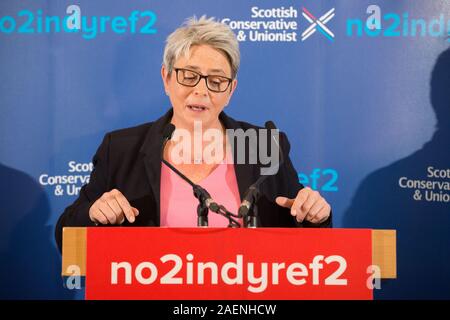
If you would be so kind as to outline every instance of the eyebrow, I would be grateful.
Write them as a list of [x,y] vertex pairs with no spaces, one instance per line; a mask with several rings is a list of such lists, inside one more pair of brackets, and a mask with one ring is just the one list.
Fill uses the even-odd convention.
[[[208,72],[219,73],[224,74],[222,75],[226,75],[226,73],[221,69],[208,69]],[[188,68],[193,69],[197,71],[200,71],[200,68],[198,66],[192,65],[186,65],[185,68]]]

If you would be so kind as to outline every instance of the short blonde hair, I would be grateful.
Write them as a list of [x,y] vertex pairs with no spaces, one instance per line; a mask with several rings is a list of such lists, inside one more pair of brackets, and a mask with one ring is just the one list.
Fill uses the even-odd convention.
[[211,17],[202,16],[198,21],[195,16],[187,19],[185,23],[168,36],[164,51],[163,64],[171,75],[175,61],[182,55],[188,56],[191,47],[197,45],[208,45],[215,49],[222,51],[226,56],[231,68],[232,78],[236,78],[240,62],[240,58],[239,45],[235,34],[227,24],[216,21]]

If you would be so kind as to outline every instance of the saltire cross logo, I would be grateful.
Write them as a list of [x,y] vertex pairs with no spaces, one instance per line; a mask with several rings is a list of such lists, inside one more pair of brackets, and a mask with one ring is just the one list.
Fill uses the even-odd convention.
[[327,12],[318,19],[305,8],[303,6],[302,11],[303,16],[309,23],[310,21],[310,25],[302,34],[302,41],[304,41],[314,34],[317,29],[320,32],[329,40],[333,42],[335,37],[334,33],[324,24],[328,23],[335,15],[335,8],[333,8]]

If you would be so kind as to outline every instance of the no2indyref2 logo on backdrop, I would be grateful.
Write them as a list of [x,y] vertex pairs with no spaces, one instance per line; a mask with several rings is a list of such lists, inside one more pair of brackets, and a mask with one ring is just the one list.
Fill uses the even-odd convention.
[[76,5],[71,5],[67,7],[65,16],[47,15],[40,9],[35,11],[27,10],[22,10],[18,12],[16,16],[10,15],[0,16],[0,33],[9,34],[15,33],[22,34],[31,34],[70,33],[81,34],[82,38],[88,40],[95,39],[100,34],[111,32],[118,34],[139,34],[150,35],[158,33],[155,27],[157,16],[153,11],[147,10],[142,11],[136,10],[132,11],[128,16],[89,16],[82,14],[82,10],[80,6]]
[[447,38],[450,43],[450,19],[442,13],[436,13],[437,18],[421,18],[415,17],[408,12],[404,12],[400,14],[395,12],[390,12],[384,13],[381,7],[377,5],[369,5],[366,10],[367,19],[353,18],[347,20],[346,33],[347,37],[361,37],[365,36],[370,37],[435,37]]

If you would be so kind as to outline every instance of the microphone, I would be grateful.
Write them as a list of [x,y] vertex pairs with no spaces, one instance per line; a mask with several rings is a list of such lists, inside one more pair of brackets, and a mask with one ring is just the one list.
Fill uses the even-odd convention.
[[217,204],[212,198],[210,194],[202,187],[194,183],[182,173],[167,161],[164,158],[164,151],[166,143],[170,140],[175,130],[175,126],[171,123],[168,123],[165,127],[163,131],[163,143],[161,149],[161,161],[185,181],[192,186],[194,195],[199,201],[199,204],[197,208],[197,226],[204,227],[208,227],[208,209],[214,212],[222,215],[228,218],[230,222],[230,226],[239,226],[241,225],[229,216],[237,217],[226,210],[226,208],[222,206]]
[[259,197],[259,190],[254,182],[249,188],[244,196],[244,198],[238,210],[238,216],[243,218],[244,227],[255,228],[257,227],[257,223],[256,210],[255,204]]
[[[256,203],[259,199],[260,195],[259,185],[263,183],[270,175],[261,175],[257,180],[257,181],[250,186],[245,194],[238,211],[238,216],[243,218],[244,223],[244,227],[255,228],[257,227],[257,210]],[[280,165],[284,163],[284,155],[278,140],[276,136],[272,134],[272,130],[277,130],[275,124],[271,121],[267,121],[265,124],[265,128],[269,130],[271,137],[274,141],[278,149],[280,156],[280,160],[276,167],[278,167],[276,171],[277,172],[280,166]]]

